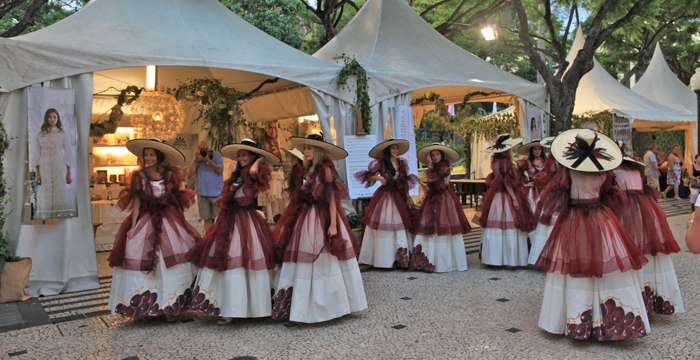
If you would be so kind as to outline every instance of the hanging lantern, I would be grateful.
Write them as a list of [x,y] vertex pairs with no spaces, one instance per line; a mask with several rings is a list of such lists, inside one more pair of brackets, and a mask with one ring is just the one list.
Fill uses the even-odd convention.
[[131,125],[137,128],[137,134],[138,138],[150,138],[155,137],[165,141],[174,139],[184,126],[184,111],[181,104],[173,97],[161,91],[155,91],[142,93],[138,100],[131,105]]

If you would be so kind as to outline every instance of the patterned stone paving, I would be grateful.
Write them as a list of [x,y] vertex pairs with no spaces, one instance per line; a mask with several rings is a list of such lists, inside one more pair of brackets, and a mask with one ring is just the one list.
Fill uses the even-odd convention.
[[572,340],[560,335],[548,334],[537,327],[545,273],[530,267],[514,269],[483,266],[478,261],[478,237],[471,233],[465,237],[465,249],[468,253],[469,271],[443,274],[430,274],[416,271],[363,269],[363,278],[369,305],[367,310],[320,324],[300,324],[262,319],[242,319],[229,326],[217,326],[215,318],[192,314],[182,315],[178,323],[167,323],[161,319],[132,320],[105,314],[111,271],[105,264],[106,253],[98,254],[100,269],[100,289],[37,299],[32,311],[40,311],[46,319],[45,325],[0,332],[0,359],[336,359],[358,358],[385,359],[467,358],[506,359],[599,359],[666,358],[685,359],[700,358],[700,260],[688,252],[684,242],[685,224],[688,218],[688,202],[664,199],[659,202],[669,216],[669,221],[683,251],[673,257],[687,312],[670,316],[652,315],[649,335],[643,338],[611,343]]

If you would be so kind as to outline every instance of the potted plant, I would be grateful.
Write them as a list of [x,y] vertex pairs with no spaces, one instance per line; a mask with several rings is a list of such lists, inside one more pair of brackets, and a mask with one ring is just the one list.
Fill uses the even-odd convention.
[[6,182],[4,178],[4,171],[3,160],[5,155],[5,151],[9,148],[9,138],[2,122],[0,120],[0,263],[4,263],[0,276],[0,303],[19,301],[23,301],[32,297],[24,291],[30,278],[29,277],[32,262],[30,258],[22,258],[15,255],[10,248],[11,240],[4,228],[5,222],[8,215],[5,210],[5,206],[13,201],[7,194]]

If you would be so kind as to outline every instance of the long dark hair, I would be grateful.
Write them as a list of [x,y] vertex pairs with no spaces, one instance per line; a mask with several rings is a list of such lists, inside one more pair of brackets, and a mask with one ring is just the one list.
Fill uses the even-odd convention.
[[63,131],[60,115],[56,109],[54,108],[50,108],[45,112],[44,116],[44,120],[43,123],[41,127],[41,133],[45,135],[49,133],[51,126],[48,122],[48,118],[51,113],[55,113],[57,117],[56,127],[60,132],[64,132]]
[[[239,161],[237,164],[236,169],[232,172],[231,177],[233,180],[233,182],[237,182],[237,181],[241,175],[244,168]],[[251,161],[247,166],[251,166],[258,160],[261,156],[260,154],[250,151],[242,149],[240,149],[249,152],[249,154],[253,155],[253,159]]]
[[[534,164],[535,157],[534,153],[534,149],[539,146],[532,146],[529,150],[529,158],[530,162]],[[540,156],[544,162],[545,158],[546,160],[547,155],[544,151],[544,146],[543,148],[540,144],[541,152]]]
[[384,166],[391,177],[395,176],[396,172],[396,170],[393,165],[391,161],[391,146],[387,146],[383,151],[383,157],[382,159]]

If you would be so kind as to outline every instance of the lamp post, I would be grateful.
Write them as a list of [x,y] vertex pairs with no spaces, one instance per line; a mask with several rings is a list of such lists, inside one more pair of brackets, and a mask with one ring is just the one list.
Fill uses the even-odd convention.
[[[696,122],[696,129],[698,133],[698,142],[700,143],[700,68],[697,68],[695,73],[690,80],[690,84],[692,88],[696,94],[697,100],[697,114],[698,116]],[[700,154],[700,150],[698,144],[696,144],[696,154]]]

